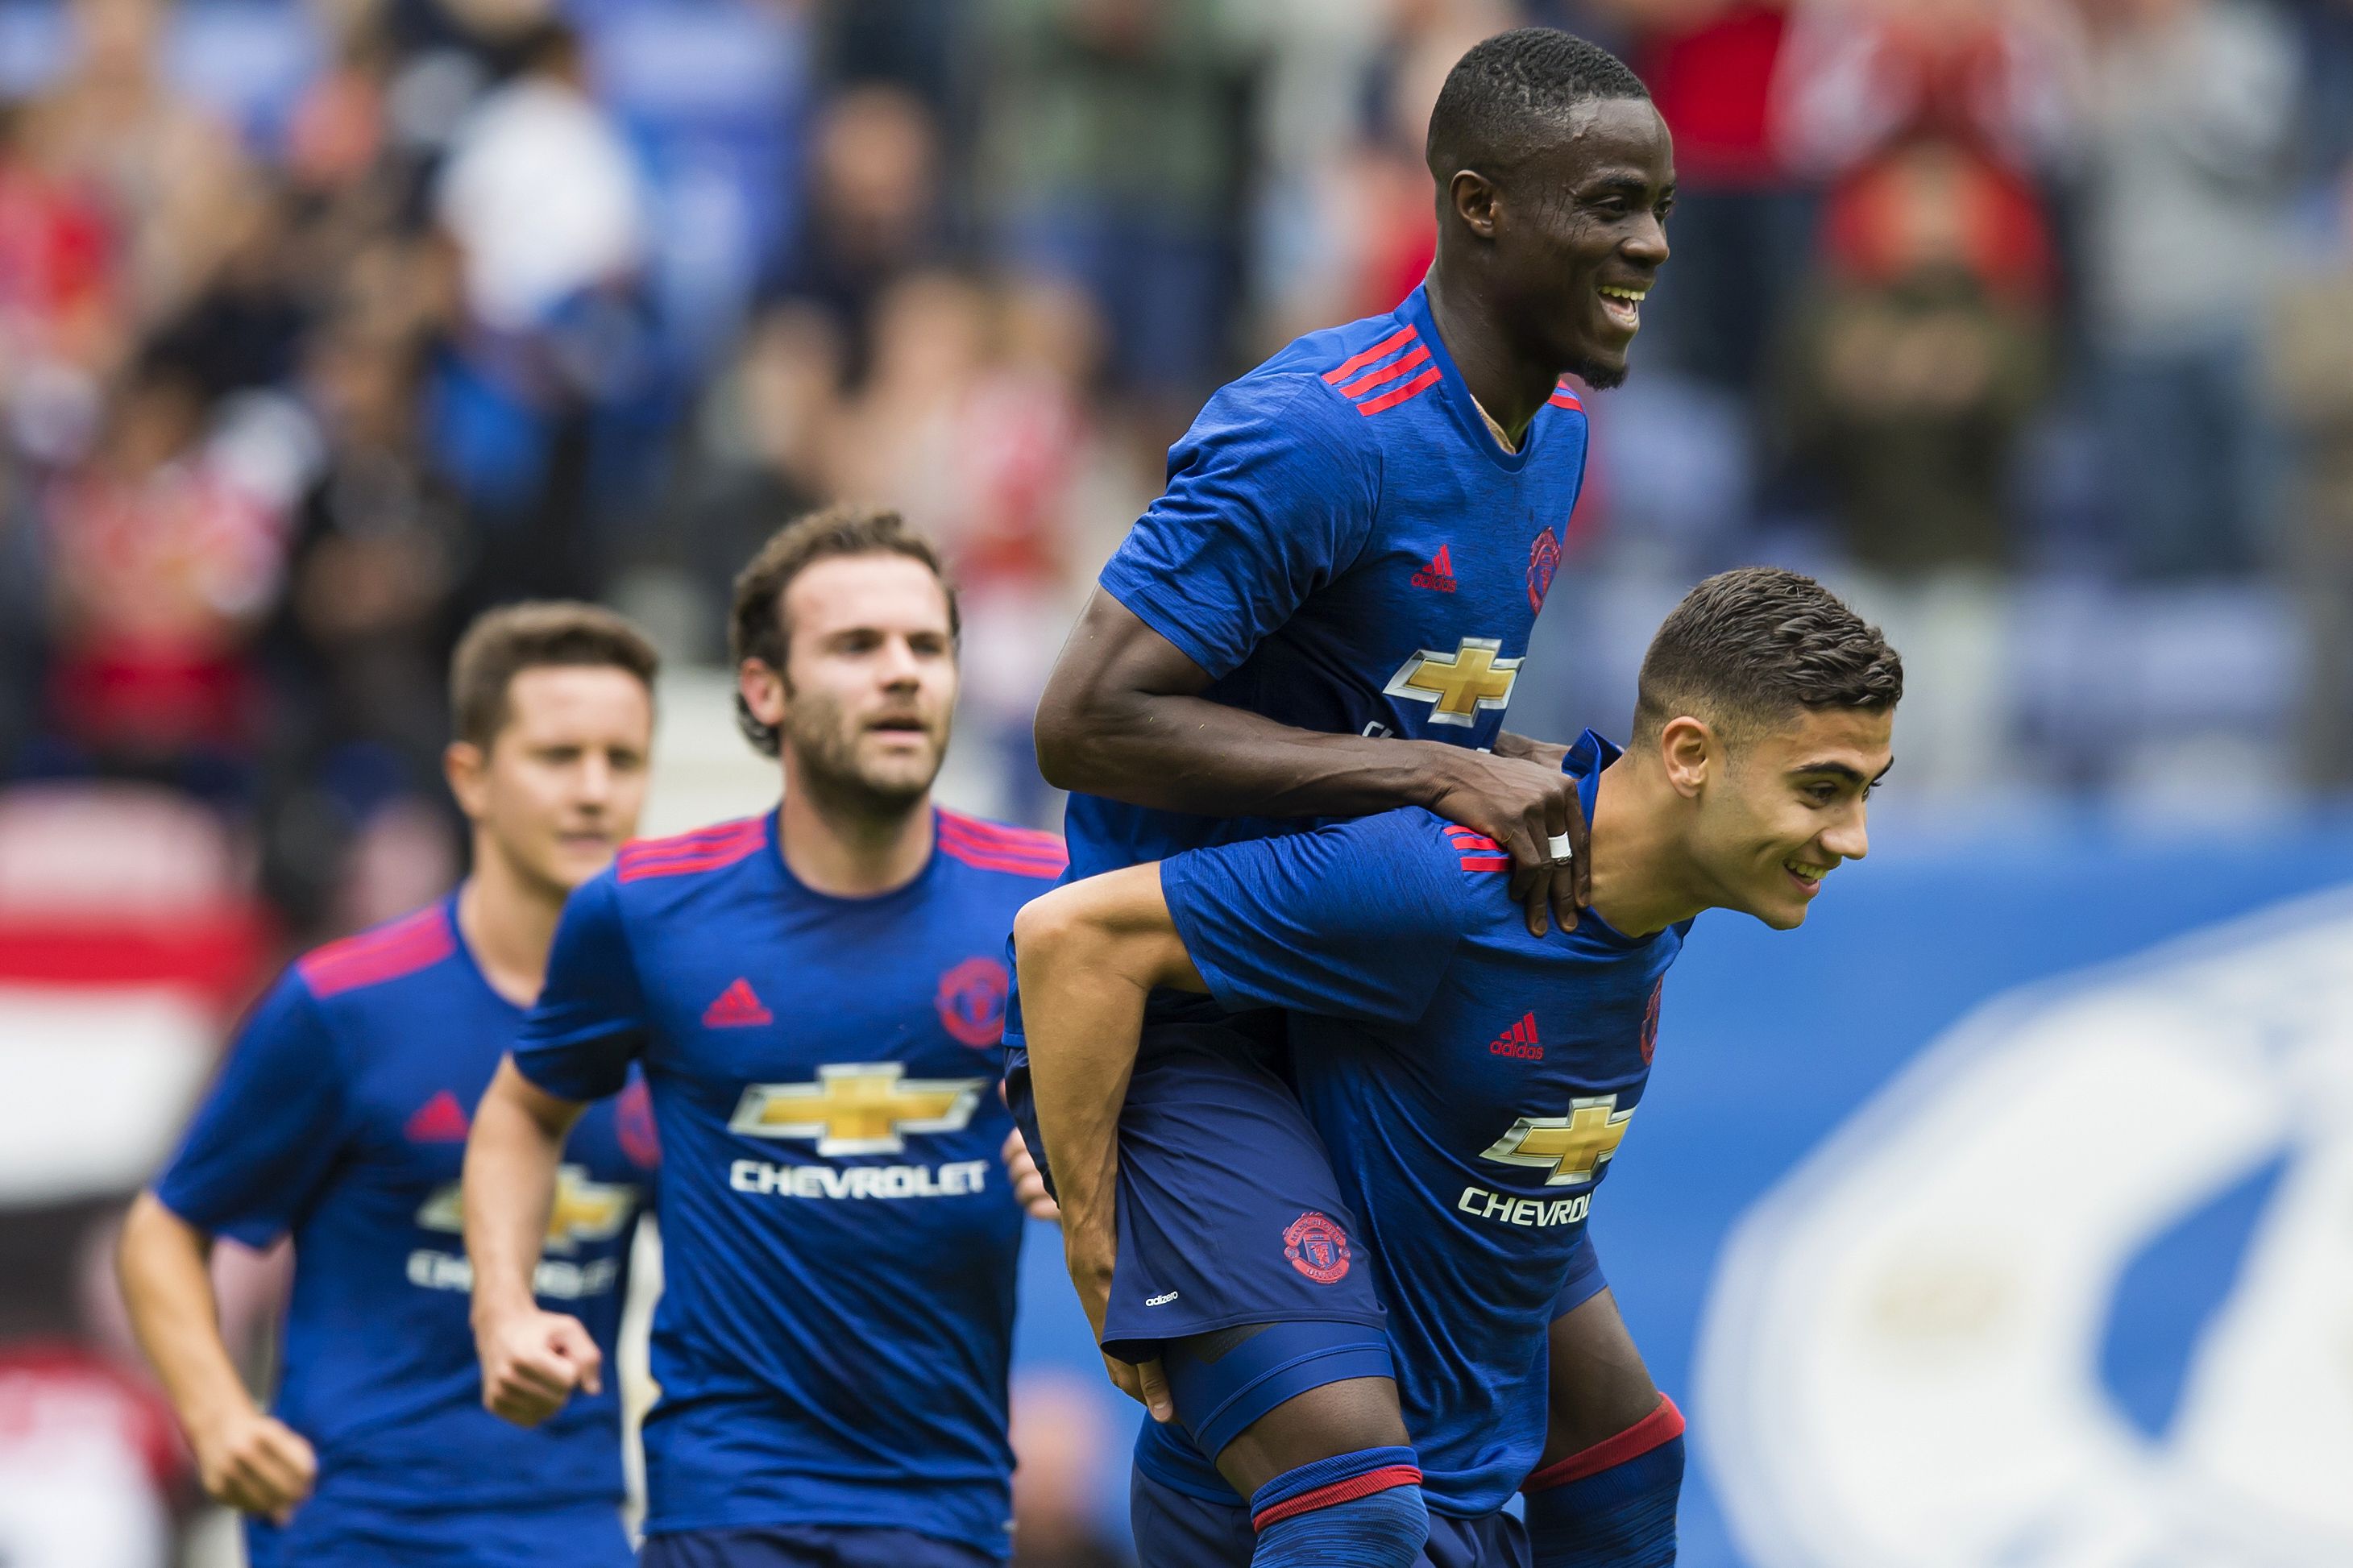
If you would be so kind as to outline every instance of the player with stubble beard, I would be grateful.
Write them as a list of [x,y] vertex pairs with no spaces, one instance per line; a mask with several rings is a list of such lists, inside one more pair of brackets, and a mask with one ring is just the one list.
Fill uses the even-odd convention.
[[466,1238],[477,1268],[475,1319],[487,1405],[523,1425],[546,1419],[598,1373],[598,1357],[573,1322],[529,1296],[559,1140],[574,1119],[641,1065],[665,1158],[657,1211],[665,1244],[665,1289],[652,1329],[651,1373],[661,1393],[643,1426],[649,1508],[642,1563],[662,1568],[983,1568],[1009,1553],[1008,1383],[1015,1278],[1029,1167],[994,1085],[1008,977],[1002,959],[1014,912],[1064,869],[1059,839],[937,809],[931,801],[957,690],[956,603],[933,551],[890,513],[837,507],[781,530],[738,578],[732,627],[742,728],[783,766],[783,801],[772,814],[624,847],[613,869],[574,895],[557,933],[546,990],[479,1110],[466,1171]]

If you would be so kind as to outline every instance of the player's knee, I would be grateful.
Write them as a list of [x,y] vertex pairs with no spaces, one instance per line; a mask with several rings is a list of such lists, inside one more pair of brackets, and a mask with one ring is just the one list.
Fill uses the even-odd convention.
[[1366,1448],[1321,1458],[1277,1476],[1251,1493],[1250,1507],[1256,1539],[1251,1568],[1408,1568],[1418,1559],[1428,1535],[1428,1516],[1419,1486],[1421,1476],[1412,1448],[1400,1445]]
[[1654,1410],[1632,1426],[1532,1474],[1522,1486],[1526,1497],[1526,1521],[1536,1568],[1665,1568],[1676,1560],[1675,1514],[1684,1467],[1683,1419],[1671,1399],[1662,1394]]

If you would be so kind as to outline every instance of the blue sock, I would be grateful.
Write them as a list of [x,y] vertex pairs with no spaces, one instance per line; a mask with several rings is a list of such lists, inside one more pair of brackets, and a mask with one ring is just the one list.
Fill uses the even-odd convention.
[[1360,1450],[1316,1461],[1284,1473],[1255,1491],[1250,1503],[1257,1538],[1250,1568],[1411,1568],[1428,1537],[1428,1518],[1419,1488],[1420,1475],[1412,1448],[1393,1447]]
[[1637,1426],[1532,1476],[1525,1487],[1525,1520],[1535,1568],[1671,1568],[1676,1558],[1676,1509],[1685,1460],[1681,1414],[1662,1396],[1661,1407]]

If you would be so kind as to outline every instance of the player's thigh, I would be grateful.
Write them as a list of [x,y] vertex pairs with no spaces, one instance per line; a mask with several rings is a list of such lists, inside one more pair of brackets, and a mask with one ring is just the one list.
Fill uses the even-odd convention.
[[1002,1561],[970,1545],[897,1529],[786,1525],[741,1529],[678,1531],[648,1536],[638,1557],[639,1568],[1003,1568]]
[[1327,1458],[1373,1448],[1410,1447],[1410,1440],[1402,1420],[1396,1386],[1389,1378],[1361,1377],[1324,1384],[1291,1397],[1252,1422],[1214,1457],[1219,1472],[1245,1498],[1288,1471]]
[[1621,1318],[1612,1295],[1606,1287],[1553,1321],[1549,1330],[1548,1428],[1540,1467],[1584,1450],[1641,1422],[1656,1408],[1661,1396]]

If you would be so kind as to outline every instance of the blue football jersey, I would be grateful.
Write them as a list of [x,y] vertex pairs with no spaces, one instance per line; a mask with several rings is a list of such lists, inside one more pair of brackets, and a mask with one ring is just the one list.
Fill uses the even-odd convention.
[[[296,963],[251,1015],[156,1193],[164,1205],[198,1229],[261,1247],[291,1233],[295,1268],[274,1412],[317,1448],[321,1474],[311,1509],[399,1513],[529,1508],[623,1498],[618,1400],[612,1383],[534,1430],[522,1430],[483,1410],[470,1311],[471,1278],[460,1234],[459,1173],[470,1115],[525,1016],[487,983],[459,933],[454,896],[402,920],[316,951]],[[659,1154],[642,1084],[584,1119],[569,1138],[536,1289],[544,1306],[578,1316],[610,1358],[625,1292],[628,1248]]]
[[[1298,1092],[1364,1233],[1345,1236],[1324,1216],[1304,1215],[1283,1235],[1231,1238],[1235,1256],[1258,1256],[1269,1268],[1369,1267],[1386,1309],[1402,1405],[1433,1510],[1471,1518],[1500,1508],[1539,1458],[1546,1430],[1547,1330],[1594,1198],[1642,1097],[1654,1045],[1661,984],[1689,922],[1635,941],[1588,912],[1574,932],[1531,936],[1505,889],[1509,861],[1492,841],[1414,807],[1320,829],[1179,855],[1162,865],[1163,891],[1198,970],[1225,1008],[1287,1008]],[[1149,1473],[1187,1490],[1223,1490],[1216,1473],[1176,1428],[1150,1426],[1137,1453]],[[1588,731],[1570,756],[1590,813],[1597,776],[1617,750]]]
[[614,867],[574,894],[558,931],[547,986],[514,1055],[521,1071],[553,1094],[581,1100],[613,1093],[641,1062],[666,1159],[657,1210],[665,1244],[665,1289],[652,1329],[651,1370],[661,1394],[644,1425],[650,1533],[788,1524],[892,1524],[1004,1554],[1008,1549],[1010,1452],[1006,1435],[1008,1360],[1021,1217],[998,1162],[1010,1122],[995,1087],[1008,978],[1003,957],[1015,911],[1060,877],[1065,858],[1053,837],[938,812],[934,854],[908,886],[866,900],[828,897],[798,882],[778,853],[775,815],[625,847]]
[[[1535,416],[1515,453],[1504,451],[1488,430],[1417,289],[1392,313],[1305,335],[1213,396],[1170,455],[1167,485],[1103,570],[1100,585],[1213,677],[1205,697],[1314,731],[1409,736],[1490,748],[1501,730],[1535,619],[1553,580],[1583,479],[1588,431],[1578,395],[1564,384]],[[1073,794],[1065,820],[1074,876],[1163,858],[1182,849],[1314,826],[1312,820],[1197,817]]]

